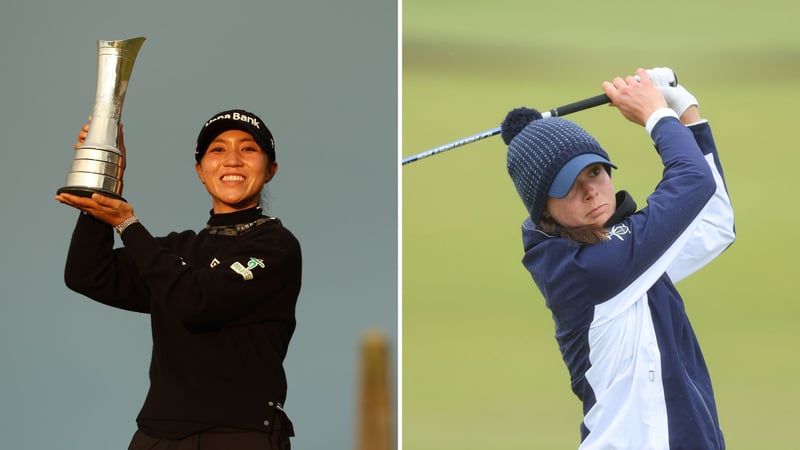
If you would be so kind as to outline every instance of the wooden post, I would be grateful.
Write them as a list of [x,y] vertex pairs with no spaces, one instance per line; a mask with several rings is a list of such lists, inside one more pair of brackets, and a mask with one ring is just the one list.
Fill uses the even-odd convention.
[[382,333],[373,329],[364,334],[361,344],[359,417],[357,450],[389,450],[393,448],[391,436],[392,430],[388,384],[389,375],[388,368],[388,353],[386,339]]

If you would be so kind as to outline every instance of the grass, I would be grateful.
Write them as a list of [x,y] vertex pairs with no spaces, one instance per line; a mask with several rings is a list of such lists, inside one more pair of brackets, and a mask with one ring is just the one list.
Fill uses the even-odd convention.
[[[514,1],[474,2],[403,0],[403,157],[497,126],[509,109],[522,105],[545,109],[597,94],[602,80],[643,67],[665,65],[675,68],[679,78],[700,100],[701,110],[711,123],[720,149],[737,218],[738,241],[724,255],[679,286],[702,346],[714,381],[721,421],[730,448],[790,449],[796,445],[791,421],[800,390],[790,376],[800,368],[796,350],[798,306],[793,270],[797,263],[794,234],[799,212],[793,207],[791,183],[800,160],[793,133],[797,120],[795,99],[800,97],[800,33],[792,22],[797,5],[780,1],[753,7],[713,1],[700,4],[678,1],[663,9],[620,2],[590,3],[577,9],[572,3]],[[553,338],[553,325],[542,299],[523,267],[519,227],[525,213],[505,170],[505,149],[499,135],[402,167],[403,263],[403,450],[577,448],[581,406],[569,389],[568,376]],[[615,186],[630,190],[641,206],[660,176],[659,162],[644,131],[621,118],[616,110],[602,107],[569,116],[598,138],[621,169],[614,174]]]

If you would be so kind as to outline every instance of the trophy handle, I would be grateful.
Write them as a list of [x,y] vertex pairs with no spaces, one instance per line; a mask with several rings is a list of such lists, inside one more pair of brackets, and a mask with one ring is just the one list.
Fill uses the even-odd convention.
[[75,152],[65,186],[58,189],[57,193],[65,192],[87,197],[96,192],[115,198],[122,198],[123,176],[125,165],[125,156],[119,148],[119,125],[123,104],[136,57],[146,38],[139,37],[126,40],[112,41],[97,40],[98,63],[97,72],[97,87],[91,120],[85,141]]

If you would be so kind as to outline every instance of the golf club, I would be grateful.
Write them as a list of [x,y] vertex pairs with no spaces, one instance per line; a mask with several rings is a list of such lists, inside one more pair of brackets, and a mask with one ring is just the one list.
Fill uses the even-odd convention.
[[[402,165],[404,165],[468,144],[494,136],[501,133],[501,128],[497,127],[492,129],[463,138],[402,159]],[[542,112],[542,118],[558,117],[609,103],[611,101],[606,94],[601,94],[596,96],[584,99],[578,101],[554,108],[548,111]],[[654,83],[659,86],[664,86],[668,85],[674,87],[678,84],[676,75],[671,69],[665,67],[661,68],[647,69],[648,75]]]

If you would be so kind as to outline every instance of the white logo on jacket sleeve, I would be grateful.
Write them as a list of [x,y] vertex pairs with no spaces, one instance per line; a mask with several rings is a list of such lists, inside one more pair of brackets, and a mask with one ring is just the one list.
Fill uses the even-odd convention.
[[251,257],[247,263],[247,267],[238,262],[234,262],[230,267],[233,271],[241,275],[245,281],[253,279],[253,275],[252,270],[258,267],[265,268],[265,265],[262,259]]
[[628,226],[623,224],[618,224],[613,226],[611,230],[607,234],[607,239],[609,240],[614,237],[618,238],[620,240],[624,240],[623,236],[631,232]]

